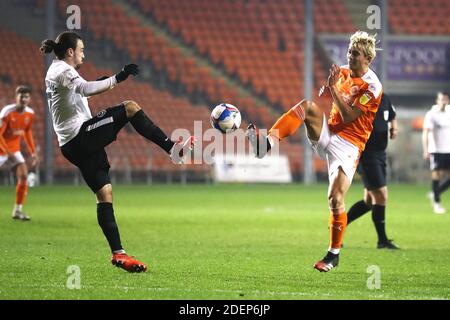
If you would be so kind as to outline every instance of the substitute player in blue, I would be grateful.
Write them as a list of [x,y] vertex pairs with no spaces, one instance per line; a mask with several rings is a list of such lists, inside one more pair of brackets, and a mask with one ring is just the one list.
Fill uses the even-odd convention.
[[115,75],[96,81],[87,81],[82,78],[77,71],[84,62],[84,44],[82,38],[74,32],[62,32],[55,41],[49,39],[42,42],[40,49],[43,54],[55,53],[56,58],[48,69],[45,80],[48,103],[54,127],[62,154],[81,171],[84,179],[96,196],[97,202],[97,214],[98,222],[110,246],[112,253],[112,264],[131,272],[143,272],[147,271],[147,266],[133,257],[126,254],[122,246],[113,208],[112,186],[109,175],[110,165],[104,148],[111,143],[116,140],[118,132],[129,122],[140,135],[161,147],[170,157],[173,162],[178,164],[183,163],[186,156],[193,146],[195,138],[191,137],[184,142],[172,142],[161,129],[152,122],[136,102],[132,101],[125,101],[115,106],[107,108],[96,115],[92,117],[88,103],[88,97],[106,92],[127,79],[131,75],[136,76],[139,72],[138,66],[133,64],[126,65],[122,70]]
[[388,196],[388,190],[386,184],[386,150],[388,143],[388,138],[395,139],[398,133],[398,129],[395,110],[387,94],[383,93],[380,105],[373,123],[373,130],[364,150],[361,156],[357,170],[361,177],[364,184],[364,198],[353,205],[348,212],[348,224],[349,224],[371,210],[372,212],[372,218],[378,237],[377,249],[400,249],[392,241],[387,238],[385,227],[385,213]]

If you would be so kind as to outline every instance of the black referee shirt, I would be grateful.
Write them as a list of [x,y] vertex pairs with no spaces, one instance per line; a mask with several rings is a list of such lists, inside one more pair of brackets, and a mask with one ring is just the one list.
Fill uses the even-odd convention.
[[388,143],[389,129],[388,123],[396,118],[396,114],[395,109],[392,104],[388,96],[384,93],[383,93],[380,105],[373,123],[373,130],[364,150],[367,151],[385,151]]

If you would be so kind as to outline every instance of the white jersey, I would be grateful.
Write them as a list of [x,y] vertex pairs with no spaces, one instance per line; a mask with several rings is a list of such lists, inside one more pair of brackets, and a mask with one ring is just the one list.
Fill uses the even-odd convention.
[[444,111],[440,111],[440,108],[435,104],[426,114],[423,127],[429,130],[428,139],[428,153],[450,153],[450,105],[447,105]]
[[48,103],[53,122],[53,126],[58,138],[59,145],[62,146],[75,137],[78,133],[82,124],[86,121],[92,118],[88,103],[87,97],[113,87],[117,83],[115,77],[112,77],[102,81],[88,82],[82,78],[75,69],[64,61],[60,60],[54,60],[47,72],[45,80]]

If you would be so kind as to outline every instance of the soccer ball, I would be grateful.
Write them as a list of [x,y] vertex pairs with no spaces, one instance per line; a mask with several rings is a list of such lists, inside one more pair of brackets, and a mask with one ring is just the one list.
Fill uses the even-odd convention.
[[241,115],[238,109],[234,106],[226,103],[221,103],[223,104],[218,105],[212,110],[210,119],[212,127],[219,130],[223,133],[229,133],[234,131],[240,127],[241,123]]

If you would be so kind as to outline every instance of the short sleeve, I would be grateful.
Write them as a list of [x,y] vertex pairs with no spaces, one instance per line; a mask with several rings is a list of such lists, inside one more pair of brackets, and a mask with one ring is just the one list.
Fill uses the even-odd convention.
[[363,112],[377,112],[379,105],[380,105],[383,93],[382,86],[378,79],[374,75],[373,77],[369,76],[367,79],[366,86],[361,87],[359,92],[354,101],[353,105],[358,107]]
[[371,111],[376,112],[379,104],[379,99],[376,99],[372,92],[368,91],[362,91],[355,99],[353,105],[362,110],[360,111],[366,112]]
[[423,128],[426,129],[430,130],[434,129],[434,124],[432,120],[432,114],[429,112],[427,112],[424,119]]
[[8,120],[8,116],[3,115],[5,114],[0,113],[0,129],[4,124],[6,127]]
[[385,94],[383,94],[383,98],[386,99],[386,103],[388,107],[389,113],[388,123],[389,122],[390,122],[396,118],[396,110],[388,96]]

